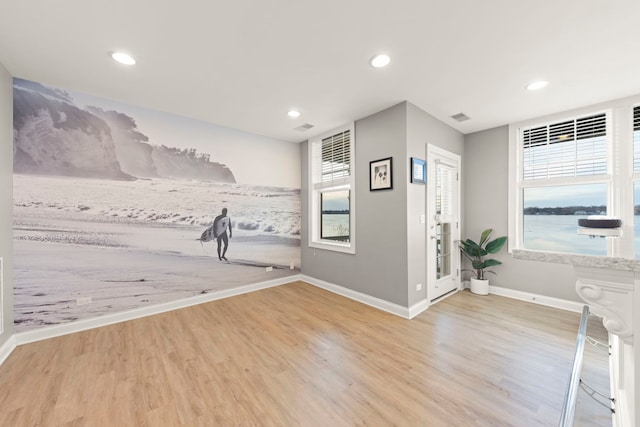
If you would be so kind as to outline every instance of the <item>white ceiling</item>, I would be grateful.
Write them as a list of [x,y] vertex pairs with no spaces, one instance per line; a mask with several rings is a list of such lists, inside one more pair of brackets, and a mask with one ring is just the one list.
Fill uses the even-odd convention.
[[[0,61],[13,76],[210,122],[283,140],[296,142],[406,100],[462,132],[467,133],[586,105],[640,93],[640,0],[314,0],[232,0],[103,0],[2,0],[0,7]],[[128,68],[112,61],[108,53],[119,48],[134,55],[139,64]],[[378,52],[387,52],[393,60],[386,69],[372,69],[367,61]],[[527,92],[525,85],[538,78],[552,82],[543,91]],[[448,116],[462,112],[472,119],[459,124]],[[295,121],[285,114],[294,106],[303,114]],[[292,129],[306,122],[316,126],[304,133]]]

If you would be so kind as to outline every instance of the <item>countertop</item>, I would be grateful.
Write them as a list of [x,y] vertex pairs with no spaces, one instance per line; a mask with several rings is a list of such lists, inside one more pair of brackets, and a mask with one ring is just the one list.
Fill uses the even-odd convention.
[[640,260],[626,258],[599,256],[579,255],[573,254],[537,251],[533,251],[518,249],[512,251],[513,258],[518,259],[545,262],[568,264],[584,267],[609,269],[625,271],[640,271]]

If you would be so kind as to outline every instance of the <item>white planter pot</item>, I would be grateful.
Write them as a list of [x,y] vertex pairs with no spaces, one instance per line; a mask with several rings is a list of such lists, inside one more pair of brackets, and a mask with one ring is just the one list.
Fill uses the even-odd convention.
[[488,295],[489,293],[489,281],[488,279],[482,280],[471,278],[470,281],[470,289],[472,293],[479,295]]

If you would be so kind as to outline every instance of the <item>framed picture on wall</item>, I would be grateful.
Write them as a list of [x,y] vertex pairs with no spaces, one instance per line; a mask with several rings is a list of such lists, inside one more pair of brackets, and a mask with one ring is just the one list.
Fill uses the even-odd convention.
[[370,162],[370,191],[385,190],[392,189],[392,157],[382,159],[373,161]]
[[411,183],[424,184],[426,183],[426,161],[424,160],[412,157],[410,160],[411,162],[410,169],[411,167],[411,174],[410,181]]

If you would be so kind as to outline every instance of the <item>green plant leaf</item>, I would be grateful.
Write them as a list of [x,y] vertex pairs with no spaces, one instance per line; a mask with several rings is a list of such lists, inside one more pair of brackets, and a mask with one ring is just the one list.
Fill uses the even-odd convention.
[[481,246],[488,240],[489,236],[493,230],[494,229],[487,229],[482,232],[479,245]]
[[478,260],[474,260],[473,262],[472,260],[472,265],[473,269],[477,270],[481,270],[485,268],[484,263],[484,262]]
[[496,239],[488,243],[487,242],[486,248],[485,248],[488,253],[497,253],[503,247],[506,242],[507,238],[508,237],[504,236],[502,237],[496,238]]
[[460,246],[462,251],[467,255],[474,258],[483,256],[487,254],[486,250],[479,245],[473,241],[469,239],[465,240],[467,241],[460,242]]
[[462,243],[469,246],[480,247],[480,245],[474,241],[470,239],[467,239]]
[[500,265],[503,264],[499,261],[494,259],[487,259],[483,261],[484,268],[488,268],[488,267]]
[[459,247],[463,255],[471,262],[476,278],[484,279],[485,273],[489,273],[496,274],[492,271],[485,270],[486,268],[503,264],[499,261],[494,259],[484,259],[484,257],[490,253],[496,253],[506,244],[507,236],[499,237],[489,242],[489,237],[494,229],[487,229],[482,232],[479,243],[469,239],[457,241]]

